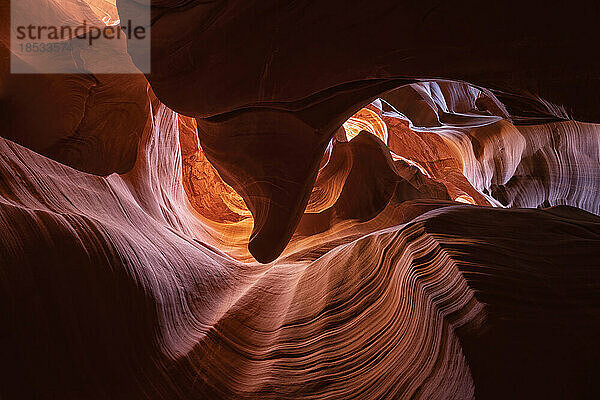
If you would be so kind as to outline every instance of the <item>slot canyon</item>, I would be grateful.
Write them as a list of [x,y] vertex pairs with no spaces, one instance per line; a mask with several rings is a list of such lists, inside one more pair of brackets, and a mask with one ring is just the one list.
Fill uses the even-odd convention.
[[[359,0],[11,0],[2,0],[0,42],[0,399],[132,399],[600,399],[600,69],[596,61],[600,37],[600,2],[574,0],[567,3],[514,2]],[[46,73],[48,54],[21,56],[11,44],[11,13],[35,13],[50,22],[125,30],[123,22],[149,14],[151,72],[142,73],[145,55],[135,49],[132,35],[102,42],[102,52],[78,44],[76,36],[60,38],[69,48],[56,57],[78,65],[69,73]],[[138,73],[102,72],[116,68],[133,68]]]

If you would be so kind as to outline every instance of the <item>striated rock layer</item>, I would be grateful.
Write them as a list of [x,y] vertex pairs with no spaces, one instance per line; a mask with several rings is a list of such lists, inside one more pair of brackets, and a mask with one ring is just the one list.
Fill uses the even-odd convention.
[[[171,398],[497,398],[535,396],[558,398],[596,393],[593,366],[598,355],[599,308],[597,264],[600,218],[567,206],[543,210],[503,210],[436,200],[404,200],[395,195],[374,218],[361,223],[360,209],[348,210],[345,205],[360,204],[361,192],[353,192],[357,202],[345,201],[342,188],[330,225],[319,233],[297,234],[280,260],[265,266],[251,261],[240,249],[226,253],[217,249],[222,239],[211,213],[202,217],[185,195],[178,139],[187,127],[175,113],[153,101],[152,129],[142,138],[135,168],[127,174],[98,177],[79,172],[4,139],[1,144],[2,291],[2,336],[3,398]],[[365,166],[351,147],[339,147],[355,163],[350,167],[371,168],[375,153],[365,159],[372,163]],[[346,145],[368,148],[364,131]],[[245,236],[239,222],[230,222],[230,235]],[[343,219],[344,212],[357,212],[352,220]],[[389,156],[385,164],[394,172]]]

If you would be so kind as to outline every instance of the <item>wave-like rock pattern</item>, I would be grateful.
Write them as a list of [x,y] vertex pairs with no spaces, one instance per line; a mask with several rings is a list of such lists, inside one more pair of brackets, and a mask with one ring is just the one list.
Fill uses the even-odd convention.
[[[566,392],[594,393],[592,364],[598,350],[592,339],[598,332],[598,284],[596,269],[600,223],[596,216],[569,208],[547,210],[497,210],[429,200],[390,203],[378,216],[364,223],[341,222],[321,233],[294,239],[283,258],[269,265],[239,262],[210,245],[218,242],[193,214],[183,187],[178,138],[180,118],[160,104],[154,112],[152,131],[141,142],[137,165],[129,174],[105,178],[84,174],[3,139],[2,146],[2,232],[2,325],[11,327],[2,334],[3,397],[10,398],[420,398],[471,398],[479,392],[487,398],[543,392],[554,398]],[[486,360],[521,361],[523,349],[531,349],[536,358],[491,368]],[[573,365],[590,365],[568,380],[558,372],[573,373]],[[544,356],[540,342],[554,350]],[[564,378],[545,382],[547,374]]]

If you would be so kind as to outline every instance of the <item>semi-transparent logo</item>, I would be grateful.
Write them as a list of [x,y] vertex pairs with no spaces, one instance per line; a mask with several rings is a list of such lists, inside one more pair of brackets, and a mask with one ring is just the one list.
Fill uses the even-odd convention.
[[11,73],[150,73],[150,0],[120,0],[118,11],[115,0],[11,0]]

